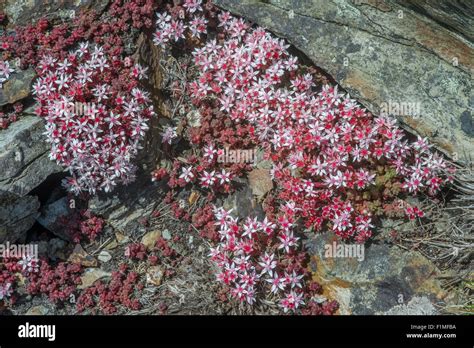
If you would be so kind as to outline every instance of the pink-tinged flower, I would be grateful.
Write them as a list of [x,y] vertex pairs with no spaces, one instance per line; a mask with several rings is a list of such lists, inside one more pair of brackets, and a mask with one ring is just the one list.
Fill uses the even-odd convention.
[[243,226],[243,230],[242,237],[247,237],[252,238],[255,233],[259,230],[259,224],[257,220],[257,218],[251,219],[249,216]]
[[214,146],[215,145],[209,144],[203,148],[203,156],[210,162],[212,162],[214,159],[217,152],[217,151]]
[[6,298],[11,296],[13,292],[12,284],[9,282],[5,284],[0,284],[0,300],[5,300]]
[[293,225],[293,220],[289,216],[285,215],[278,217],[278,221],[279,227],[283,229],[285,231],[289,231]]
[[246,300],[249,305],[253,305],[256,301],[256,293],[254,287],[249,287],[247,290],[246,296]]
[[173,142],[177,137],[177,127],[173,127],[169,126],[170,127],[166,127],[162,133],[160,133],[162,137],[162,143],[166,143],[171,145]]
[[232,174],[224,169],[222,169],[221,172],[216,175],[219,180],[219,184],[224,185],[222,184],[230,183],[230,182],[232,178]]
[[169,42],[170,37],[169,33],[161,30],[157,30],[153,35],[153,41],[155,44],[156,45],[164,48],[165,46],[166,48],[166,43]]
[[254,245],[252,240],[246,239],[248,240],[242,240],[237,246],[239,251],[246,255],[247,255],[251,254],[254,250]]
[[364,231],[368,231],[375,226],[371,224],[371,218],[368,216],[364,216],[360,215],[356,217],[357,230],[360,232]]
[[191,182],[194,178],[195,177],[193,173],[193,169],[190,165],[189,167],[184,167],[182,168],[182,172],[180,176],[178,177],[183,179],[187,182]]
[[109,99],[109,97],[110,89],[108,85],[104,84],[100,85],[98,85],[98,86],[92,89],[94,95],[97,99],[97,102],[100,103],[105,100]]
[[170,32],[174,39],[174,41],[177,41],[186,37],[184,35],[185,27],[185,26],[183,22],[179,20],[171,20],[169,27]]
[[224,283],[224,284],[228,285],[230,284],[230,280],[226,272],[221,272],[216,275],[216,279],[220,282]]
[[244,287],[244,286],[237,284],[233,289],[232,287],[231,293],[233,296],[243,302],[244,301],[246,300],[247,291]]
[[285,286],[283,281],[277,273],[275,271],[275,273],[272,278],[266,279],[267,282],[271,284],[271,293],[276,294],[277,292],[285,289]]
[[296,246],[296,242],[300,239],[299,238],[294,236],[292,232],[289,231],[285,233],[282,232],[278,237],[281,243],[278,247],[279,249],[283,249],[288,253],[292,247]]
[[293,270],[291,274],[286,274],[285,272],[285,277],[288,281],[289,286],[290,284],[291,289],[296,288],[294,287],[302,288],[302,279],[304,276],[303,274],[299,275],[294,271]]
[[418,135],[417,141],[413,143],[414,148],[420,152],[421,153],[428,151],[431,146],[431,145],[428,144],[427,139],[428,138],[423,138],[419,136]]
[[421,177],[416,174],[414,174],[405,180],[405,182],[403,185],[404,188],[408,189],[409,192],[417,192],[420,188],[424,186],[422,182],[422,181]]
[[71,77],[70,75],[62,74],[60,75],[59,75],[55,82],[58,86],[58,90],[61,90],[69,87],[69,83],[71,79]]
[[171,19],[171,17],[168,13],[164,12],[162,13],[157,13],[157,16],[156,23],[160,29],[161,27],[162,29],[166,27],[167,23],[169,23]]
[[185,2],[183,5],[183,7],[185,7],[187,12],[191,13],[191,14],[197,11],[202,11],[202,6],[201,8],[202,0],[185,0]]
[[109,116],[105,119],[109,124],[109,129],[113,128],[115,126],[120,126],[121,124],[120,119],[120,115],[118,114],[114,114],[111,110]]
[[79,58],[83,56],[84,54],[88,53],[89,49],[89,43],[87,42],[83,42],[79,44],[79,48],[76,50],[76,54]]
[[320,160],[320,157],[319,157],[314,161],[313,161],[309,168],[308,172],[312,175],[317,175],[321,176],[326,175],[326,171],[327,163],[325,163],[323,159],[323,161]]
[[72,66],[72,63],[67,60],[69,59],[64,59],[63,61],[58,63],[57,65],[57,69],[62,75],[66,70],[67,72],[68,68]]
[[267,217],[265,217],[263,221],[260,225],[260,227],[263,232],[269,236],[271,236],[273,233],[276,227],[276,224],[275,224],[270,221],[269,221]]
[[197,37],[201,34],[203,34],[207,32],[207,26],[208,22],[205,18],[201,16],[202,17],[196,17],[192,19],[189,25],[189,29],[191,32],[192,36]]
[[302,305],[304,304],[303,299],[303,294],[301,293],[297,293],[293,291],[289,292],[284,298],[280,300],[280,306],[284,309],[282,310],[286,313],[289,311],[293,311],[298,308]]
[[203,186],[206,187],[212,187],[216,181],[217,180],[215,176],[215,171],[210,172],[204,171],[201,175],[200,181],[201,181]]
[[0,89],[2,89],[2,84],[8,80],[10,76],[15,70],[11,68],[9,62],[7,61],[1,61],[0,59]]
[[34,273],[38,272],[39,268],[39,260],[35,257],[31,255],[23,255],[21,259],[17,263],[22,267],[22,271],[25,272],[30,273]]
[[259,262],[259,264],[262,268],[262,270],[260,274],[262,276],[267,273],[270,277],[273,277],[273,270],[276,268],[277,264],[274,253],[270,255],[266,252],[265,251],[265,255],[260,257],[261,262]]
[[364,169],[360,169],[360,170],[356,172],[357,181],[355,185],[359,188],[363,188],[369,185],[374,183],[375,175],[376,174],[370,174],[369,171],[368,171]]
[[333,225],[333,230],[342,231],[344,231],[352,227],[350,214],[346,212],[341,212],[338,214],[334,214],[334,218],[332,219]]
[[219,24],[218,26],[221,27],[227,27],[231,19],[233,18],[229,12],[220,12],[218,16]]

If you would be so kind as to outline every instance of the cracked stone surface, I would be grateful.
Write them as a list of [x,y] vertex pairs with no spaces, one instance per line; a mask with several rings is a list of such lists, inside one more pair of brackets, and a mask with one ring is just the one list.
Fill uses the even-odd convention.
[[50,174],[62,172],[62,168],[48,158],[50,147],[46,142],[43,134],[44,130],[44,121],[40,118],[33,116],[24,115],[17,121],[13,123],[5,130],[0,130],[0,169],[0,190],[13,192],[21,196],[25,195],[45,180]]
[[[472,37],[472,15],[474,3],[460,1],[454,2],[440,1],[443,5],[434,10],[434,5],[428,0],[419,2],[418,6],[409,6],[408,1],[386,0],[362,0],[358,1],[342,0],[270,0],[266,1],[250,0],[237,1],[229,0],[214,0],[215,4],[262,26],[287,40],[310,58],[313,63],[328,73],[339,84],[373,113],[378,114],[387,109],[388,103],[417,103],[421,109],[419,115],[409,112],[387,112],[396,116],[404,127],[430,139],[440,150],[456,159],[465,160],[474,152],[474,130],[472,118],[472,107],[474,103],[472,92],[472,76],[474,60]],[[449,27],[437,23],[449,17],[453,19],[447,22]]]
[[10,192],[0,190],[0,243],[7,241],[14,243],[18,241],[24,242],[27,232],[33,225],[37,216],[40,215],[38,211],[40,204],[36,196],[20,196]]
[[333,235],[328,233],[309,236],[305,243],[312,257],[311,267],[314,281],[315,280],[323,286],[325,297],[337,300],[340,305],[339,314],[372,315],[386,313],[402,305],[409,305],[412,314],[423,314],[422,310],[411,302],[417,297],[423,297],[430,305],[422,306],[429,309],[435,304],[448,303],[451,299],[450,294],[443,289],[438,278],[442,272],[430,261],[416,251],[406,251],[394,246],[382,244],[374,244],[364,248],[363,257],[346,257],[326,255],[327,246],[344,245]]
[[30,93],[31,83],[36,74],[32,68],[25,70],[21,70],[17,69],[11,76],[3,85],[3,86],[0,90],[0,107],[8,104],[12,104],[18,101],[27,97]]
[[5,11],[12,22],[12,24],[23,25],[29,24],[43,17],[53,20],[57,19],[62,20],[73,18],[81,9],[92,9],[99,13],[103,12],[110,0],[103,0],[99,1],[89,0],[63,1],[42,1],[20,0],[8,0],[3,4],[5,7]]

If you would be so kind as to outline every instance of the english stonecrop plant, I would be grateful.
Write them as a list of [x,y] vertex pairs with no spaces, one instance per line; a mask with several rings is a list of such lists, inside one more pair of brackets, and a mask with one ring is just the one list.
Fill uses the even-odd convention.
[[[173,191],[167,197],[176,217],[198,223],[202,233],[213,241],[209,256],[215,265],[217,280],[225,285],[232,297],[245,304],[275,303],[285,312],[332,314],[338,308],[335,302],[318,303],[315,299],[321,288],[309,278],[308,256],[300,244],[302,227],[316,231],[330,230],[345,240],[365,243],[372,235],[378,211],[372,201],[382,199],[394,200],[423,191],[434,196],[450,178],[450,169],[441,156],[433,152],[425,138],[410,143],[392,118],[373,116],[335,86],[318,86],[313,76],[288,50],[288,45],[263,29],[213,8],[211,3],[198,0],[185,0],[167,6],[168,11],[158,13],[153,41],[164,49],[171,44],[197,44],[193,51],[190,69],[194,74],[182,94],[188,109],[196,109],[200,116],[200,125],[186,128],[184,133],[193,147],[192,155],[175,160],[170,169],[160,168],[152,175],[155,180],[167,179],[171,189],[191,187],[208,193],[208,204],[193,218],[172,199]],[[33,65],[39,75],[32,90],[38,103],[37,114],[45,119],[47,140],[51,145],[50,158],[66,168],[70,174],[64,185],[74,194],[110,191],[117,185],[133,181],[135,168],[132,162],[149,127],[149,120],[154,114],[148,93],[140,88],[138,81],[146,77],[146,69],[124,55],[124,36],[133,28],[152,27],[151,16],[156,7],[151,0],[114,0],[108,9],[112,19],[110,23],[99,23],[94,14],[83,14],[71,25],[65,23],[52,27],[45,18],[36,25],[18,29],[15,35],[4,35],[0,47],[5,58],[0,62],[0,84],[12,74],[8,60],[21,55],[21,67]],[[240,221],[223,208],[210,206],[218,195],[235,191],[236,178],[245,176],[253,167],[248,164],[218,162],[219,150],[227,147],[238,149],[260,149],[272,167],[270,174],[275,187],[263,200],[265,215],[262,219],[250,218]],[[42,268],[47,277],[33,276],[30,288],[32,293],[48,293],[53,300],[63,300],[74,291],[80,271],[78,267],[59,267],[56,273],[45,262]],[[125,293],[119,287],[126,276],[125,270],[114,280],[112,292],[101,285],[83,297],[82,307],[94,306],[93,296],[104,294],[115,297],[126,295],[125,305],[137,309],[137,302],[127,299],[137,278],[131,274]],[[15,284],[8,270],[1,270],[0,299],[10,297]],[[163,133],[163,142],[168,148],[177,143],[177,127],[170,126]],[[404,210],[410,219],[424,217],[420,208],[408,206]],[[384,186],[392,188],[387,194],[377,186],[382,173],[394,173],[384,178]],[[93,238],[102,222],[90,220],[89,232]],[[110,312],[115,312],[115,304],[104,300],[103,307]],[[71,279],[58,290],[59,283],[67,277]],[[77,104],[86,104],[88,108],[75,108]],[[208,25],[215,25],[211,33]]]
[[[50,159],[67,168],[71,175],[65,182],[66,187],[73,193],[78,194],[84,191],[94,195],[99,189],[109,193],[117,183],[127,183],[133,181],[135,168],[131,161],[140,149],[140,143],[149,127],[147,122],[154,114],[148,93],[139,88],[139,80],[145,78],[147,70],[138,64],[133,64],[131,58],[122,59],[118,57],[110,59],[100,46],[89,47],[89,43],[82,43],[78,49],[61,61],[47,54],[41,59],[37,67],[38,77],[33,87],[33,92],[38,103],[36,111],[37,115],[46,119],[46,139],[51,145]],[[83,108],[76,105],[88,105]]]
[[[241,301],[253,304],[264,298],[277,301],[284,311],[295,310],[311,300],[308,295],[304,266],[285,271],[284,265],[305,264],[298,255],[301,247],[293,229],[299,224],[315,231],[331,230],[343,239],[363,243],[373,235],[374,215],[367,197],[372,197],[380,169],[394,172],[386,185],[400,191],[399,196],[424,192],[434,196],[443,184],[451,180],[450,169],[441,156],[431,150],[426,140],[420,137],[413,143],[408,141],[394,119],[372,115],[346,94],[339,92],[337,86],[317,86],[312,75],[304,71],[297,58],[289,53],[287,44],[264,30],[225,12],[202,10],[201,1],[186,1],[183,9],[176,5],[167,13],[158,15],[155,41],[159,46],[187,40],[184,29],[204,12],[209,19],[217,19],[217,35],[212,35],[193,51],[192,69],[196,72],[186,91],[201,116],[201,126],[188,128],[189,141],[200,151],[175,164],[169,172],[169,185],[173,188],[191,185],[213,194],[232,191],[234,179],[247,173],[251,168],[216,161],[218,150],[229,146],[233,148],[260,148],[272,163],[271,178],[277,187],[268,194],[264,203],[266,214],[264,222],[248,219],[242,226],[222,208],[215,208],[218,236],[210,256],[217,266],[217,279],[229,287],[231,295]],[[405,211],[410,218],[424,216],[420,209],[411,207]],[[383,191],[377,199],[399,199]],[[188,2],[196,5],[192,13],[187,7]],[[166,177],[161,167],[156,177]],[[271,234],[264,233],[271,225]],[[226,191],[221,189],[225,181]]]

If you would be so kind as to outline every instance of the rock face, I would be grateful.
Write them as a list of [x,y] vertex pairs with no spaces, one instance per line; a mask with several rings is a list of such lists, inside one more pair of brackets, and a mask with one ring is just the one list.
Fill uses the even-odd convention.
[[405,127],[431,139],[439,149],[456,159],[465,160],[474,152],[474,129],[472,117],[472,76],[474,60],[472,22],[474,5],[473,1],[417,1],[415,6],[412,1],[396,0],[331,0],[270,0],[266,1],[250,0],[237,1],[229,0],[214,0],[215,4],[269,29],[279,36],[285,38],[310,58],[313,63],[325,71],[353,97],[375,114],[386,113],[397,117]]
[[49,19],[66,19],[73,18],[77,12],[82,9],[92,9],[99,13],[103,11],[109,2],[108,0],[94,1],[95,0],[60,1],[56,0],[32,1],[7,0],[5,5],[3,5],[11,23],[19,25],[25,25],[30,24],[35,21],[44,16]]
[[122,185],[118,187],[112,192],[108,194],[101,193],[90,200],[89,204],[89,208],[95,215],[99,215],[105,219],[113,228],[125,234],[147,232],[141,221],[144,218],[150,217],[152,213],[158,205],[164,199],[163,189],[158,187],[151,182],[151,178],[144,173],[138,176],[135,182],[127,186]]
[[[440,271],[428,260],[418,253],[405,251],[393,246],[375,244],[365,248],[363,254],[352,254],[363,257],[341,257],[342,254],[327,254],[328,249],[334,250],[334,241],[336,246],[342,246],[332,234],[324,234],[311,237],[307,242],[306,245],[312,257],[313,278],[323,286],[325,297],[339,301],[341,314],[383,314],[391,311],[395,312],[405,310],[413,315],[419,309],[418,315],[431,310],[430,301],[439,303],[447,299],[448,294],[444,291],[436,277],[440,275]],[[423,297],[425,305],[417,306],[418,300],[413,300],[417,297]]]
[[69,201],[67,197],[63,197],[49,204],[45,205],[41,208],[41,215],[37,218],[37,222],[57,236],[64,240],[69,241],[73,240],[69,226],[64,226],[64,221],[71,215],[74,210],[69,207]]
[[433,315],[437,314],[436,308],[433,305],[428,298],[424,297],[414,297],[406,304],[401,304],[392,308],[384,314],[387,315]]
[[432,19],[440,25],[458,33],[470,41],[474,41],[474,9],[470,0],[455,0],[447,1],[425,0],[417,0],[416,2],[407,0],[397,0],[398,3]]
[[265,215],[263,210],[261,206],[258,202],[256,197],[254,197],[252,190],[249,185],[244,183],[242,187],[232,194],[228,196],[224,199],[222,203],[218,202],[218,206],[222,205],[226,210],[232,210],[232,215],[242,220],[248,217],[258,217],[259,219],[263,219]]
[[43,134],[44,130],[44,121],[38,117],[30,116],[22,116],[18,121],[14,122],[5,130],[0,130],[0,169],[0,190],[10,191],[22,196],[25,195],[41,183],[48,175],[62,171],[63,169],[48,159],[48,155],[50,147],[45,141]]
[[18,241],[23,242],[27,232],[33,225],[37,216],[40,215],[38,211],[40,204],[37,198],[32,196],[24,196],[22,197],[12,193],[0,190],[0,243],[3,243],[7,241],[13,243]]
[[22,99],[27,97],[30,93],[31,82],[35,76],[34,70],[30,68],[26,70],[19,70],[11,75],[11,77],[5,82],[0,90],[0,106],[8,104],[12,104]]

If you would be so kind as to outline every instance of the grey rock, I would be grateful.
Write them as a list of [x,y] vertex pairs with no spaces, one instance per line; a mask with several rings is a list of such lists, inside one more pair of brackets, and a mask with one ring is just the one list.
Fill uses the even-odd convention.
[[30,93],[31,87],[31,83],[36,74],[32,68],[25,70],[20,70],[12,74],[10,78],[5,82],[0,90],[0,106],[8,104],[12,104],[18,101],[27,97]]
[[[442,152],[465,161],[474,150],[472,127],[472,74],[474,63],[473,43],[465,38],[472,38],[472,25],[464,27],[465,23],[472,23],[473,1],[457,2],[459,9],[449,5],[452,1],[431,2],[421,1],[418,11],[405,4],[413,2],[390,0],[379,1],[321,0],[272,0],[268,1],[248,0],[241,1],[225,0],[215,0],[215,4],[267,28],[287,40],[309,57],[313,63],[329,74],[339,84],[373,113],[379,114],[388,103],[417,103],[420,107],[420,115],[401,111],[395,115],[405,128],[428,137]],[[465,28],[461,32],[439,25],[444,20],[456,28]],[[421,14],[423,7],[429,15]],[[456,16],[449,16],[449,11],[455,12]],[[444,12],[435,8],[449,9]]]
[[401,304],[393,307],[386,312],[380,314],[389,315],[436,315],[437,311],[436,309],[428,298],[423,296],[416,296],[411,299],[407,304]]
[[7,0],[4,6],[4,10],[12,24],[19,25],[25,25],[30,24],[43,17],[45,17],[51,20],[71,19],[83,9],[94,9],[98,14],[102,13],[108,4],[109,0],[94,1],[94,0],[60,1],[55,1]]
[[438,23],[438,24],[463,36],[470,41],[474,41],[474,8],[470,0],[453,0],[447,1],[425,0],[409,1],[411,0],[396,0],[400,5],[407,7],[420,14],[428,16]]
[[162,235],[165,240],[171,240],[172,237],[170,231],[167,229],[163,230],[163,231]]
[[95,268],[86,268],[81,278],[81,284],[77,288],[82,290],[87,288],[91,286],[98,280],[112,276],[111,275],[111,273]]
[[111,254],[107,251],[106,250],[102,250],[99,254],[98,256],[98,260],[104,263],[105,263],[109,262],[112,258]]
[[39,215],[38,209],[41,206],[36,196],[21,196],[8,192],[0,190],[0,243],[8,241],[13,243],[18,241],[23,242],[25,239],[27,231],[34,225],[36,217]]
[[71,241],[73,240],[73,236],[70,234],[70,230],[68,228],[64,223],[65,219],[75,211],[69,208],[69,202],[66,196],[42,207],[41,214],[37,219],[39,223],[57,236],[64,240]]
[[46,142],[43,134],[44,130],[44,121],[38,117],[32,116],[22,116],[18,121],[14,122],[5,130],[0,130],[0,168],[2,168],[0,175],[0,190],[10,191],[23,196],[39,185],[42,182],[51,174],[61,172],[62,168],[57,165],[52,161],[48,157],[50,146]]
[[50,309],[43,305],[37,305],[39,306],[34,306],[29,309],[25,314],[26,315],[47,315],[50,311]]
[[253,194],[252,190],[248,184],[246,183],[234,193],[226,197],[221,205],[227,210],[232,209],[231,215],[239,218],[240,219],[245,219],[250,216],[251,217],[258,217],[259,219],[263,219],[265,215],[261,205],[257,202],[257,198]]
[[58,238],[53,238],[48,241],[48,256],[50,259],[54,261],[60,258],[61,254],[61,253],[66,246],[67,246],[67,242],[62,239]]
[[365,247],[362,261],[355,257],[328,257],[325,250],[335,242],[337,246],[343,244],[332,234],[326,233],[315,236],[311,236],[305,241],[305,245],[311,255],[313,278],[322,285],[328,298],[340,302],[340,314],[356,314],[367,315],[387,312],[396,306],[407,303],[416,296],[424,296],[432,302],[442,303],[448,301],[448,294],[442,289],[441,284],[436,278],[442,274],[433,263],[417,252],[411,251],[406,251],[394,246],[373,244]]
[[138,176],[136,181],[127,186],[122,186],[118,187],[112,192],[107,194],[101,193],[94,197],[89,202],[89,208],[93,214],[98,215],[105,219],[112,227],[126,235],[130,235],[131,233],[142,234],[146,232],[146,228],[139,222],[143,218],[150,217],[152,213],[160,202],[164,197],[163,191],[156,185],[152,183],[149,175],[143,173]]

